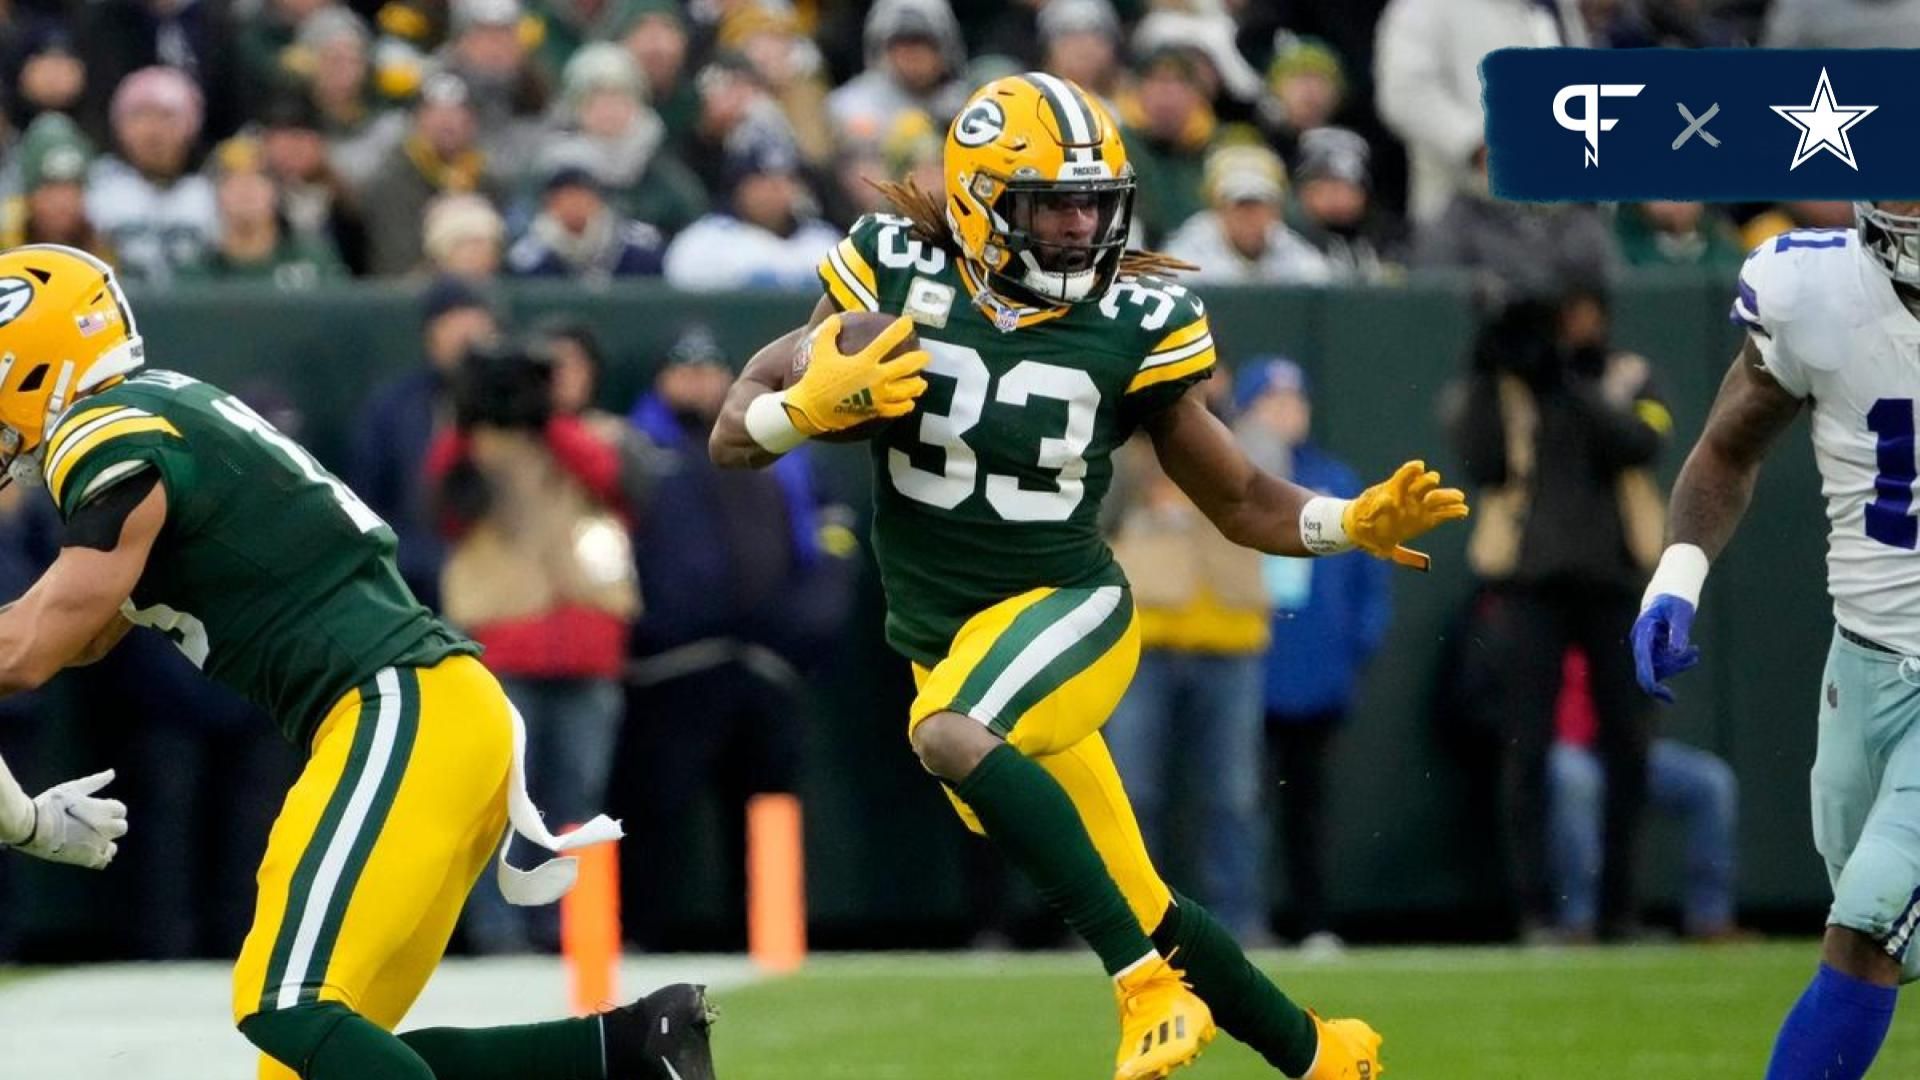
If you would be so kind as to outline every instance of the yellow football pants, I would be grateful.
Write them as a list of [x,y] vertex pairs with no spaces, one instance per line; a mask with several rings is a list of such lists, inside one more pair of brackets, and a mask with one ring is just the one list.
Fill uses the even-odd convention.
[[[442,957],[469,892],[504,836],[512,741],[510,704],[492,675],[472,656],[453,656],[429,668],[388,668],[335,703],[314,734],[311,755],[274,824],[260,869],[255,918],[235,968],[233,1010],[236,1023],[256,1013],[325,1001],[341,1003],[388,1030],[400,1022]],[[261,1080],[291,1080],[295,1072],[262,1056]]]
[[[1173,899],[1152,863],[1120,777],[1099,731],[1119,703],[1138,665],[1139,634],[1130,592],[1119,585],[1088,589],[1037,589],[1005,601],[971,618],[956,635],[947,656],[931,669],[914,665],[918,694],[910,710],[909,734],[926,718],[940,712],[957,712],[981,722],[1051,774],[1068,794],[1101,857],[1145,932],[1157,928]],[[985,834],[973,812],[947,788],[949,798],[971,831]]]

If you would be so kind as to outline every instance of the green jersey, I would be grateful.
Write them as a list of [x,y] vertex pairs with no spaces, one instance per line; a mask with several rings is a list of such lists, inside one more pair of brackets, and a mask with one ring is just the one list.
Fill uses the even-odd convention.
[[819,272],[836,307],[910,315],[931,360],[924,374],[929,386],[912,414],[881,429],[871,441],[876,487],[874,545],[888,602],[887,638],[894,647],[922,665],[939,662],[963,622],[998,602],[1039,587],[1075,588],[1126,583],[1099,529],[1098,510],[1112,478],[1112,454],[1141,422],[1208,376],[1216,357],[1203,305],[1185,287],[1157,277],[1122,275],[1099,301],[1048,309],[1006,308],[996,314],[971,303],[976,284],[971,267],[915,237],[907,218],[870,214],[823,260]]
[[64,519],[115,483],[146,468],[156,469],[167,495],[167,520],[123,614],[136,624],[160,629],[198,667],[271,713],[289,739],[303,745],[332,703],[388,665],[428,665],[456,653],[478,654],[478,646],[438,621],[404,586],[394,561],[395,534],[377,515],[299,446],[231,395],[211,385],[168,371],[149,370],[75,403],[53,427],[45,443],[44,471],[50,492]]

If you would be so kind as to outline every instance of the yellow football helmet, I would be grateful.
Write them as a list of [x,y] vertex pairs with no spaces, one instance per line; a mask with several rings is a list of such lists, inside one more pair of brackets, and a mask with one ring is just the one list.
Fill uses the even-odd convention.
[[[1098,300],[1117,273],[1131,225],[1136,180],[1116,123],[1097,99],[1069,81],[1040,71],[995,79],[975,93],[951,124],[945,146],[946,215],[954,240],[965,258],[985,269],[996,288],[1009,285],[1050,305]],[[1064,207],[1076,208],[1081,218],[1071,239],[1043,238],[1036,230],[1036,212],[1054,212]],[[1084,228],[1091,209],[1091,232]]]
[[78,397],[142,365],[145,350],[129,307],[110,266],[87,252],[59,245],[37,243],[0,252],[0,458],[10,479],[39,480],[39,450],[49,428]]

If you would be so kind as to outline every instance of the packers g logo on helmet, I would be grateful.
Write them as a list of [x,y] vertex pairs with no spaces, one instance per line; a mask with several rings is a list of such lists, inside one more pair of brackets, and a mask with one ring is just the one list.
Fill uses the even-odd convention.
[[78,397],[141,366],[145,352],[128,306],[110,266],[86,252],[60,245],[38,244],[0,251],[0,461],[10,478],[31,480],[38,474],[37,454],[50,427]]
[[21,278],[0,278],[0,326],[10,323],[20,316],[25,309],[32,303],[34,292],[31,282]]
[[[966,260],[984,271],[995,288],[1055,305],[1097,300],[1115,278],[1131,225],[1135,180],[1117,125],[1097,99],[1069,81],[1040,71],[996,79],[975,93],[950,126],[945,153],[947,181],[946,218],[954,240]],[[1092,229],[1082,240],[1057,223],[1063,214],[1085,217],[1091,211]]]
[[1004,131],[1006,124],[1005,115],[999,103],[991,99],[985,99],[972,104],[961,113],[955,121],[953,131],[954,139],[961,145],[967,147],[978,147],[990,142]]

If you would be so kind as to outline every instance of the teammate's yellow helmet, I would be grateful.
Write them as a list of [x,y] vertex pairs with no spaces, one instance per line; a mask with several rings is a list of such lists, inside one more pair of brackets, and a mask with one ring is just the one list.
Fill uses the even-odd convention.
[[53,244],[36,244],[0,251],[0,461],[14,479],[34,479],[38,469],[38,450],[50,425],[79,396],[142,365],[144,345],[110,266],[84,251]]
[[[1116,275],[1131,225],[1136,180],[1116,123],[1096,98],[1069,81],[1040,71],[995,79],[975,93],[953,121],[946,141],[947,219],[954,238],[964,257],[987,270],[1000,285],[1010,284],[1051,304],[1098,300]],[[1035,209],[1052,201],[1077,198],[1098,212],[1090,241],[1083,243],[1042,243],[1033,230]]]

